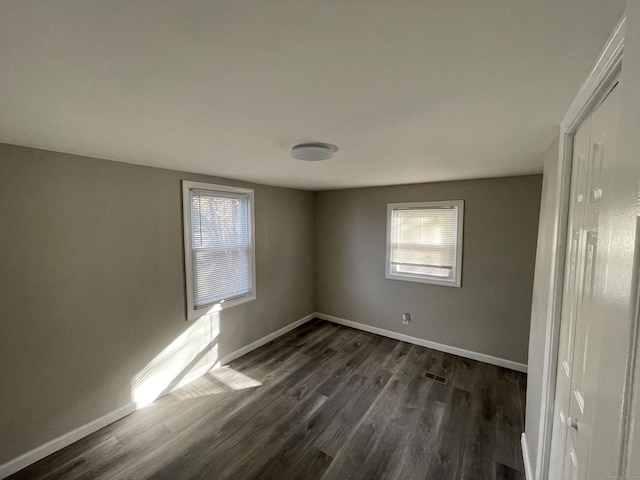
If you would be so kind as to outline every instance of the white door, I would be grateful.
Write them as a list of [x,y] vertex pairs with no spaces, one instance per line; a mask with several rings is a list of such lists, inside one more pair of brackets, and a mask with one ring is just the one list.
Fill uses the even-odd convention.
[[[570,207],[567,234],[567,253],[561,324],[551,458],[551,474],[561,472],[558,478],[577,480],[588,479],[587,467],[593,426],[593,398],[597,385],[597,358],[601,352],[597,332],[602,326],[603,319],[598,315],[593,293],[597,278],[604,275],[596,263],[601,200],[605,194],[601,182],[601,173],[604,162],[610,161],[615,152],[619,103],[619,89],[614,87],[612,91],[593,113],[585,119],[574,136]],[[606,253],[600,252],[599,258],[606,265]]]

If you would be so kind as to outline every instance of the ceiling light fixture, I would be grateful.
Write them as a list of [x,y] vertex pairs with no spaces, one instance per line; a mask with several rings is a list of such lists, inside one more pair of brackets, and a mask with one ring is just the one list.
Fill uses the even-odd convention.
[[306,143],[302,144],[299,144],[292,147],[290,153],[293,158],[305,161],[317,161],[326,160],[332,158],[334,153],[338,151],[338,147],[329,144],[319,143]]

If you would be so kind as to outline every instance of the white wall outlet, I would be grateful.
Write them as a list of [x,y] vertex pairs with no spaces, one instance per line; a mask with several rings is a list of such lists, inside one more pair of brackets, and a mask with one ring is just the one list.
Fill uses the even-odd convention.
[[411,319],[410,313],[403,313],[402,316],[402,324],[407,325],[410,323]]

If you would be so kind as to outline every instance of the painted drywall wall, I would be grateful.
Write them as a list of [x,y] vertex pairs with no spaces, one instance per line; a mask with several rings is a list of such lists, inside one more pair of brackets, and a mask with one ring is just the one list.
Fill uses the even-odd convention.
[[[0,339],[0,377],[4,386],[0,390],[0,464],[141,397],[157,393],[187,378],[190,371],[240,348],[314,311],[313,249],[314,245],[313,193],[260,185],[0,144],[0,206],[2,258],[0,265]],[[224,310],[199,322],[186,322],[181,186],[184,179],[255,188],[257,300]]]
[[535,473],[535,465],[538,453],[538,446],[540,431],[541,402],[543,393],[543,378],[545,343],[547,333],[550,293],[551,270],[553,258],[553,243],[556,221],[556,201],[558,181],[558,150],[559,142],[557,138],[549,147],[543,156],[544,165],[540,212],[532,301],[528,357],[527,393],[525,427],[528,454],[531,462],[530,469]]
[[[316,310],[322,313],[427,340],[521,363],[526,363],[542,175],[329,191],[316,193]],[[386,215],[388,203],[460,199],[465,201],[462,288],[385,279]],[[400,323],[403,311],[411,313],[412,321],[407,327]]]

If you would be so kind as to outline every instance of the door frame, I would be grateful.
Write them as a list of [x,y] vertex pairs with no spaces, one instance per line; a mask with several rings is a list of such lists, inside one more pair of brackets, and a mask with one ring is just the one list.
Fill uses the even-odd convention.
[[552,267],[548,281],[549,301],[547,305],[543,371],[542,372],[542,395],[535,477],[527,480],[546,480],[551,469],[550,461],[552,429],[553,425],[557,366],[566,251],[568,218],[570,199],[573,137],[580,124],[594,109],[605,94],[615,77],[620,74],[622,67],[626,17],[624,15],[616,26],[597,61],[563,117],[560,125],[557,176],[558,180],[555,195],[552,247]]

